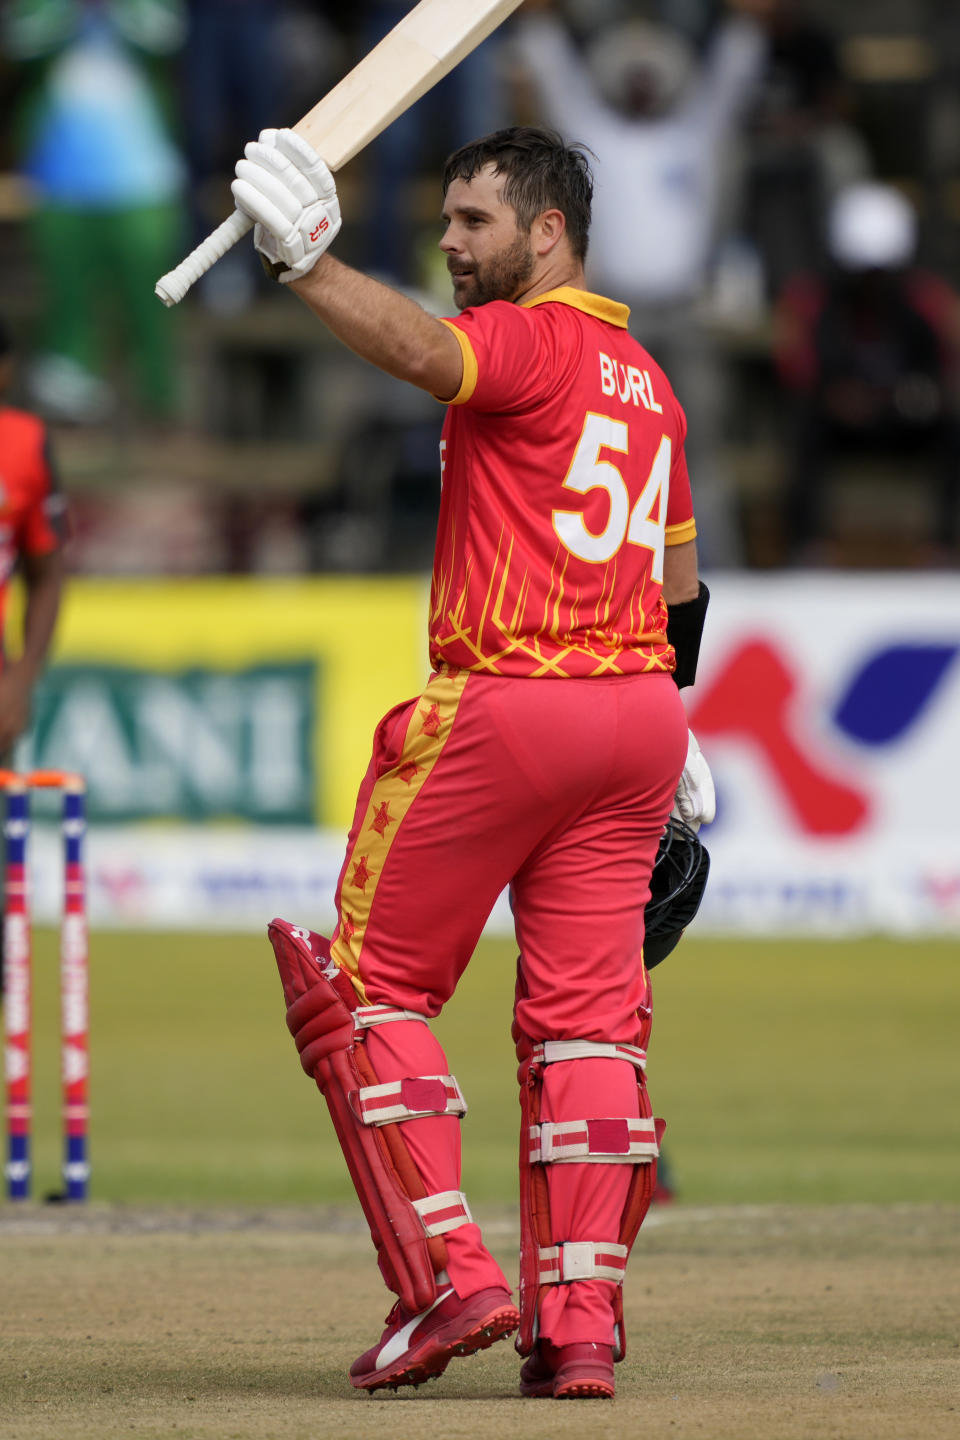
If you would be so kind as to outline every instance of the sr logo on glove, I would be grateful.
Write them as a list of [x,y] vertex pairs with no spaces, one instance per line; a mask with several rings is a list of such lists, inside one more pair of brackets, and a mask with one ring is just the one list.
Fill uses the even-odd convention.
[[239,161],[231,188],[236,205],[255,221],[254,244],[267,263],[268,270],[283,284],[306,275],[336,236],[342,224],[335,182],[330,170],[305,139],[290,129],[262,131],[257,141],[246,144],[243,159]]

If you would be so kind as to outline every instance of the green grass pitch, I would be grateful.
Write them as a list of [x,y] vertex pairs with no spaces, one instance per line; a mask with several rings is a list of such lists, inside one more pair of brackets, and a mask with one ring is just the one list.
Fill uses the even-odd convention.
[[[957,946],[953,941],[721,941],[689,937],[654,974],[655,1015],[648,1076],[655,1112],[667,1117],[667,1150],[681,1200],[702,1203],[955,1201],[960,1177],[960,1124],[956,1099]],[[285,1024],[281,988],[266,936],[95,932],[91,938],[92,1198],[114,1202],[274,1204],[343,1202],[353,1195],[321,1098],[302,1072]],[[435,1026],[471,1108],[464,1125],[464,1184],[471,1201],[511,1203],[516,1194],[517,1108],[514,1058],[509,1033],[515,951],[510,941],[483,941],[456,996]],[[59,1150],[56,934],[39,930],[35,944],[35,1195],[58,1189]]]

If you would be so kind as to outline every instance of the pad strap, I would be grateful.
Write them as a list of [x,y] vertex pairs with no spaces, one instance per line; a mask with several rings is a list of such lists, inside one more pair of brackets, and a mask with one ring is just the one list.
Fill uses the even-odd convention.
[[438,1076],[410,1077],[398,1081],[362,1087],[356,1093],[356,1113],[363,1124],[376,1126],[434,1115],[447,1115],[462,1116],[467,1112],[467,1106],[455,1076]]
[[626,1060],[643,1072],[646,1067],[646,1051],[637,1046],[623,1043],[604,1043],[581,1040],[560,1040],[556,1041],[537,1042],[533,1045],[530,1058],[532,1063],[541,1065],[588,1058],[601,1058]]
[[623,1244],[599,1242],[566,1242],[557,1245],[539,1248],[539,1284],[560,1284],[593,1279],[611,1280],[620,1286],[624,1280],[629,1248]]
[[606,1118],[561,1122],[546,1122],[530,1125],[530,1163],[562,1163],[566,1162],[624,1164],[648,1163],[659,1155],[653,1118],[631,1118]]
[[359,1008],[354,1013],[354,1024],[357,1031],[382,1024],[400,1021],[410,1020],[428,1024],[427,1017],[420,1013],[404,1009],[400,1009],[387,1005],[373,1005]]
[[446,1191],[427,1196],[413,1201],[413,1207],[420,1215],[426,1236],[431,1238],[442,1235],[461,1226],[474,1223],[465,1195],[459,1191]]

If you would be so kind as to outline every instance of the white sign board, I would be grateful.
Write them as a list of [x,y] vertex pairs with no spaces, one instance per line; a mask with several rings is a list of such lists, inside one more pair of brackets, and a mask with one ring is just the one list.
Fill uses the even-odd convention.
[[717,577],[713,583],[696,687],[684,692],[688,716],[716,778],[719,802],[717,822],[702,832],[714,865],[697,928],[716,931],[769,933],[960,932],[960,577],[908,574],[806,574]]

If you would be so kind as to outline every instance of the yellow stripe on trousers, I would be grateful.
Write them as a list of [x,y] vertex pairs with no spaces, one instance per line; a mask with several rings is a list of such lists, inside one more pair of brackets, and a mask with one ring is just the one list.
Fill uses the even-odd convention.
[[439,759],[453,725],[469,672],[453,671],[432,676],[411,715],[400,758],[373,786],[366,814],[349,857],[341,890],[339,924],[330,950],[334,960],[349,975],[362,1004],[369,1004],[361,976],[362,951],[367,927],[380,876],[404,818]]

